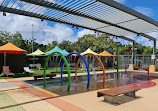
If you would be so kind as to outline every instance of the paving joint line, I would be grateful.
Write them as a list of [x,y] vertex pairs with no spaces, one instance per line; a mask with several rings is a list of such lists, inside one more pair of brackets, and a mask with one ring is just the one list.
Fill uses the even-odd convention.
[[[62,110],[68,111],[70,111],[66,109],[71,109],[69,107],[73,108],[72,107],[77,111],[85,111],[85,110],[77,106],[65,101],[60,99],[61,98],[54,97],[51,95],[41,91],[32,87],[29,87],[25,88],[21,86],[25,85],[23,86],[29,86],[25,84],[13,79],[8,79],[8,82],[10,82],[14,84],[19,87],[20,87],[26,91],[40,98],[42,99],[40,100],[44,100],[50,104]],[[52,103],[52,102],[49,97],[49,99],[46,99],[46,97],[39,97],[41,96],[33,93],[30,92],[32,91],[29,91],[29,88],[31,88],[35,90],[33,91],[37,90],[35,91],[41,92],[46,95],[49,96],[53,97],[51,99],[55,98],[59,101],[57,102],[62,102],[64,103],[52,104],[55,102]],[[65,110],[65,107],[61,106],[63,107],[59,106],[59,104],[62,105],[60,104],[65,104],[69,105],[68,104],[71,106],[67,107]],[[20,83],[22,85],[17,85]],[[72,109],[70,110],[74,111]]]

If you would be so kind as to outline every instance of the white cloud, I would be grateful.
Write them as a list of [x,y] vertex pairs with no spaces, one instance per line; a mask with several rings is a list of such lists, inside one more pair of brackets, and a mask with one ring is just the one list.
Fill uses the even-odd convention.
[[[139,36],[139,37],[136,38],[136,42],[137,42],[145,46],[149,46],[153,47],[153,41],[148,39],[144,37]],[[157,46],[156,46],[158,49],[158,31],[154,31],[156,32],[151,32],[146,34],[149,35],[155,38],[156,38],[157,42],[156,40],[157,44]]]
[[40,20],[33,18],[23,16],[17,15],[15,15],[7,13],[7,16],[2,16],[2,13],[0,13],[0,22],[1,20],[0,28],[2,31],[6,31],[4,30],[14,33],[16,31],[17,31],[21,32],[25,39],[33,37],[31,35],[32,29],[32,25],[33,23],[35,27],[36,25],[35,29],[35,33],[38,30],[40,30],[40,28],[43,24],[38,23],[40,22]]
[[62,42],[64,40],[68,40],[73,42],[76,38],[74,35],[74,31],[70,28],[65,25],[57,23],[54,27],[46,26],[43,31],[46,33],[45,36],[44,42],[43,40],[42,43],[44,43],[44,44],[52,42],[54,40],[59,41],[57,42]]
[[83,37],[85,35],[90,34],[94,34],[94,31],[86,29],[81,30],[83,31],[78,31],[78,33],[77,37]]
[[78,38],[74,36],[74,31],[70,28],[65,25],[56,23],[55,26],[52,27],[48,25],[49,24],[45,21],[41,22],[39,19],[28,17],[17,15],[7,13],[7,16],[2,16],[2,13],[0,13],[0,22],[1,20],[0,28],[2,31],[6,31],[5,30],[13,33],[17,31],[19,31],[22,35],[24,39],[31,39],[32,37],[32,23],[34,26],[34,37],[35,37],[37,41],[35,42],[41,43],[48,44],[46,43],[51,43],[52,41],[56,41],[61,42],[63,40],[68,40],[73,41]]
[[114,1],[124,4],[126,1],[127,0],[114,0]]
[[136,7],[135,6],[135,10],[143,14],[148,16],[152,16],[153,14],[153,12],[151,8],[143,7],[138,7],[140,6]]
[[[153,32],[147,33],[149,35],[155,38],[156,38],[157,47],[156,45],[157,49],[158,47],[158,31]],[[147,43],[148,45],[153,47],[153,41],[149,41],[149,43]]]
[[120,43],[125,45],[126,44],[132,43],[128,41],[120,38],[115,39],[117,38],[112,39],[116,42],[120,42]]

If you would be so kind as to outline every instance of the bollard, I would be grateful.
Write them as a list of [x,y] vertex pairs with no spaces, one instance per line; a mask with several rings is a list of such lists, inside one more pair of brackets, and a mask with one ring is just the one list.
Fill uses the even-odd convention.
[[125,64],[125,75],[127,72],[127,66]]

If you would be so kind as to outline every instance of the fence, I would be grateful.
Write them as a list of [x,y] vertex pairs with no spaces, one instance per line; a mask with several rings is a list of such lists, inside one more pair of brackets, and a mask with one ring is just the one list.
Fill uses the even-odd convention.
[[[149,67],[152,63],[151,55],[145,55],[141,54],[139,55],[135,55],[135,63],[134,64],[139,67]],[[120,55],[119,58],[119,68],[125,68],[125,65],[131,64],[132,58],[132,56],[130,55]],[[156,61],[156,65],[158,65],[158,55],[155,56]]]
[[[142,55],[135,55],[135,62],[134,64],[139,67],[143,67],[145,68],[150,67],[148,66],[152,64],[151,55],[146,55],[140,54]],[[131,64],[132,59],[132,55],[119,55],[119,67],[120,69],[124,69],[125,67],[126,66],[130,64]],[[107,68],[116,68],[116,62],[113,61],[114,59],[113,59],[114,57],[108,57],[108,59],[105,58],[107,57],[102,56],[104,57],[99,57],[103,63],[106,69]],[[60,56],[56,57],[58,56],[53,56],[50,60],[48,64],[48,67],[60,67],[62,63],[62,60]],[[94,58],[95,57],[85,56],[85,58],[88,63],[89,64],[93,64],[93,67],[96,67],[100,65],[99,61]],[[68,62],[70,65],[73,64],[77,63],[77,62],[79,58],[78,56],[76,57],[70,57],[68,58]],[[158,55],[156,55],[156,65],[158,65]],[[42,67],[44,65],[46,57],[42,62],[41,64],[43,63]],[[115,61],[117,60],[115,56],[115,60]],[[82,61],[81,62],[82,64]],[[75,65],[74,66],[75,68]]]

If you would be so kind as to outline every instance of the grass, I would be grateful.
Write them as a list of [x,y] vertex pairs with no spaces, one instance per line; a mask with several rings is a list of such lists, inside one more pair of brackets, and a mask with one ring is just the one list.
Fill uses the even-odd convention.
[[[46,70],[46,74],[48,74],[52,72],[57,73],[55,74],[60,74],[61,70],[61,68],[59,67],[57,68],[50,68]],[[43,74],[44,70],[42,70],[32,69],[33,72],[34,70],[36,74]],[[85,72],[81,69],[83,68],[78,68],[77,71],[77,73],[83,73]],[[75,68],[70,67],[70,73],[75,73]],[[63,69],[63,74],[67,74],[68,73],[66,68]],[[102,71],[102,69],[98,70],[98,68],[95,68],[95,71]],[[115,69],[105,69],[105,71],[113,70],[117,70]],[[92,72],[92,71],[91,70],[91,72]]]
[[15,77],[12,77],[0,76],[0,79],[10,79],[15,78],[28,77],[32,77],[28,74],[18,73],[15,73]]
[[[57,73],[55,74],[60,74],[61,70],[61,68],[59,67],[57,68],[49,68],[46,70],[46,74],[48,74],[52,72]],[[33,72],[34,70],[36,74],[43,74],[44,70],[40,70],[32,69]],[[75,68],[71,68],[70,66],[70,73],[75,73]],[[77,72],[80,73],[84,73],[83,69],[82,71],[81,68],[78,68]],[[67,74],[68,73],[66,68],[63,69],[63,74]]]
[[12,79],[14,77],[6,77],[0,76],[0,79]]
[[[15,73],[15,77],[12,77],[0,76],[0,79],[10,79],[15,78],[28,77],[32,77],[28,74],[18,73]],[[46,70],[46,74],[48,74],[52,72],[57,73],[55,74],[60,74],[61,68],[59,67],[57,68],[49,68]],[[34,70],[36,74],[43,74],[44,70],[31,69],[33,72]],[[75,68],[70,67],[70,73],[75,73]],[[81,68],[78,68],[77,72],[80,73],[84,73],[83,69],[82,71]],[[67,69],[65,68],[64,67],[63,74],[67,74]],[[105,69],[105,71],[113,70],[117,70],[115,69]],[[98,68],[95,68],[96,71],[102,71],[102,69],[98,70]]]

